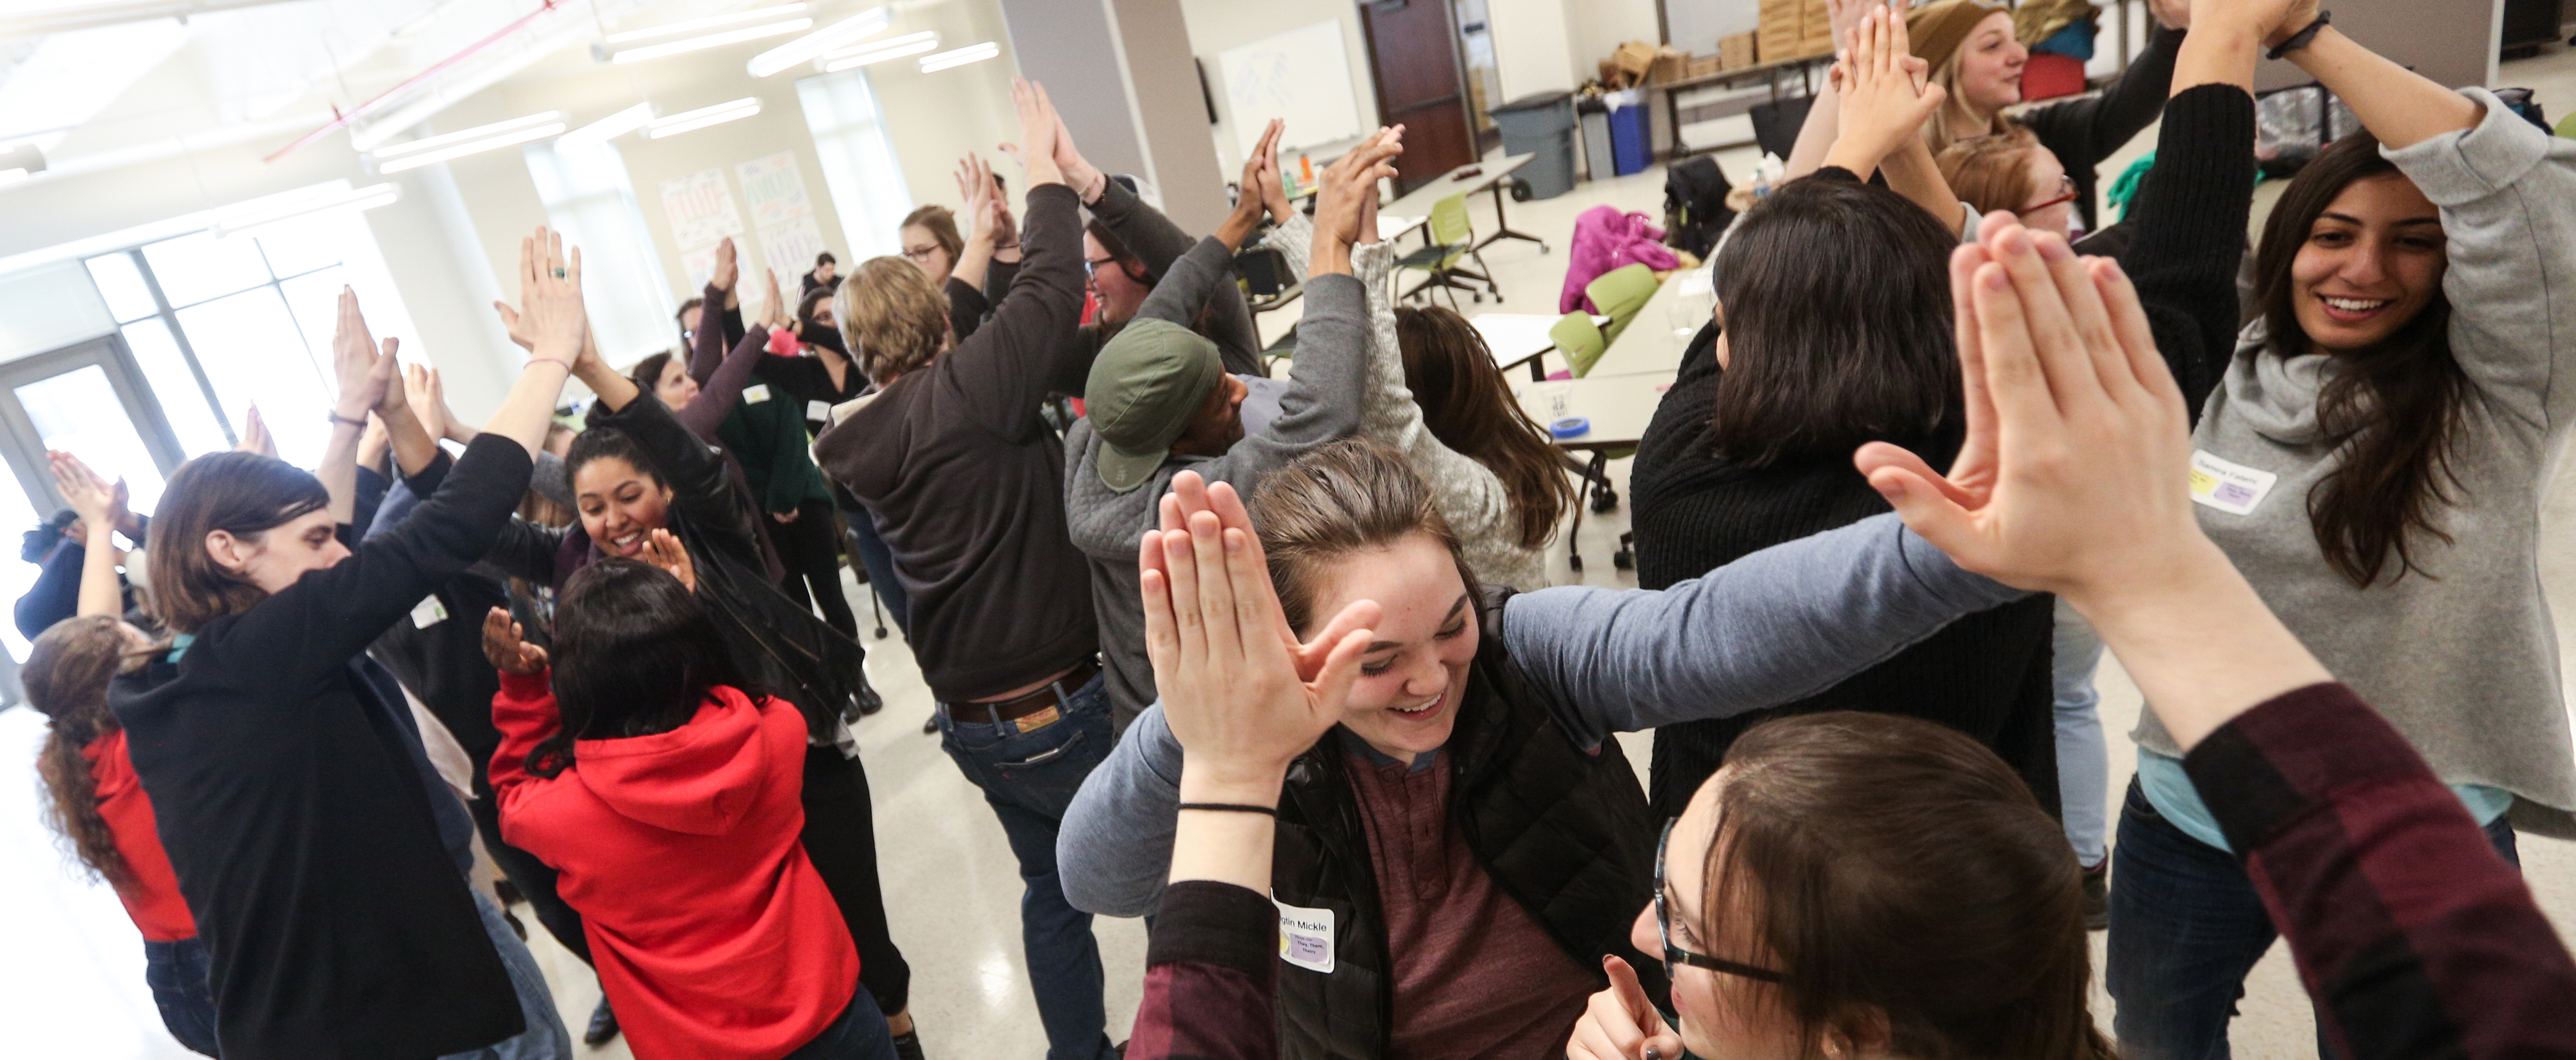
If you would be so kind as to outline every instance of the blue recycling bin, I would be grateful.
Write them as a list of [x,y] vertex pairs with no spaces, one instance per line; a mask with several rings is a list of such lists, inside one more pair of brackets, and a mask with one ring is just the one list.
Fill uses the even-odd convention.
[[1651,115],[1638,89],[1610,95],[1609,125],[1613,171],[1621,177],[1643,171],[1652,162]]

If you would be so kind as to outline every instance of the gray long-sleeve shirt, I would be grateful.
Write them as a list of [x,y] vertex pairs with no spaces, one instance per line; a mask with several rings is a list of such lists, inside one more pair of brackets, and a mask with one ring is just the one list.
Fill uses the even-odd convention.
[[[1111,490],[1098,475],[1097,460],[1102,443],[1087,419],[1077,422],[1066,437],[1068,460],[1065,506],[1071,539],[1088,557],[1107,688],[1116,720],[1121,729],[1156,697],[1147,653],[1135,555],[1142,532],[1159,526],[1158,504],[1175,473],[1195,470],[1210,483],[1227,482],[1248,498],[1264,476],[1320,445],[1358,430],[1367,356],[1369,319],[1364,286],[1350,275],[1328,275],[1308,281],[1298,357],[1293,361],[1289,388],[1279,398],[1280,413],[1261,434],[1249,432],[1220,457],[1170,456],[1141,487],[1122,493]],[[1229,250],[1211,236],[1180,259],[1139,310],[1139,315],[1187,325],[1218,287],[1232,288]]]
[[[1888,514],[1750,554],[1700,577],[1659,591],[1564,585],[1510,597],[1498,633],[1531,689],[1574,743],[1592,749],[1614,733],[1746,712],[1803,698],[1884,660],[1960,617],[2018,599],[2024,593],[1962,569]],[[1183,755],[1157,705],[1141,714],[1084,784],[1065,816],[1058,840],[1058,872],[1068,898],[1078,908],[1101,915],[1140,916],[1156,908],[1168,873]]]

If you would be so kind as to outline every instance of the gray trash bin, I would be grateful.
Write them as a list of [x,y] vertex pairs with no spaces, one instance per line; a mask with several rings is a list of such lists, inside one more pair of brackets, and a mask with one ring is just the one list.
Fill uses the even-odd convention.
[[1576,106],[1588,179],[1601,180],[1615,175],[1615,161],[1612,150],[1612,135],[1609,109],[1596,97],[1579,101]]
[[1505,155],[1535,155],[1516,175],[1528,184],[1533,199],[1551,198],[1571,190],[1575,174],[1575,113],[1571,93],[1560,91],[1523,96],[1489,112],[1502,133]]

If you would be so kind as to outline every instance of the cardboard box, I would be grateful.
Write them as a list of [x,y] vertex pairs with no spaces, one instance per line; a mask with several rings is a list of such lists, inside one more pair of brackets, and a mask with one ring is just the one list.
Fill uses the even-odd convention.
[[1659,83],[1678,81],[1688,76],[1690,58],[1675,48],[1667,45],[1659,48],[1655,55],[1651,73],[1652,80]]
[[1657,47],[1639,40],[1622,43],[1614,52],[1611,60],[1626,78],[1629,85],[1642,83],[1653,68]]
[[1721,54],[1691,56],[1687,61],[1685,77],[1698,78],[1710,76],[1721,72],[1726,68]]
[[1749,67],[1757,64],[1758,44],[1758,32],[1746,32],[1722,38],[1719,43],[1720,51],[1721,69],[1730,70]]

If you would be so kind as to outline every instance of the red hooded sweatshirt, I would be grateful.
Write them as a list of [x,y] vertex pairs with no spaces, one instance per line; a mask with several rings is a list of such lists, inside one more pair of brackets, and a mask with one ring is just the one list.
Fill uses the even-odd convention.
[[561,726],[548,675],[504,675],[493,714],[504,739],[490,767],[505,839],[560,870],[560,895],[581,914],[604,989],[638,1058],[776,1060],[820,1034],[847,1008],[856,990],[860,961],[838,907],[801,846],[801,787],[807,727],[794,706],[773,698],[755,705],[738,689],[715,687],[687,725],[655,735],[574,743],[575,764],[550,779],[526,771],[527,753]]

